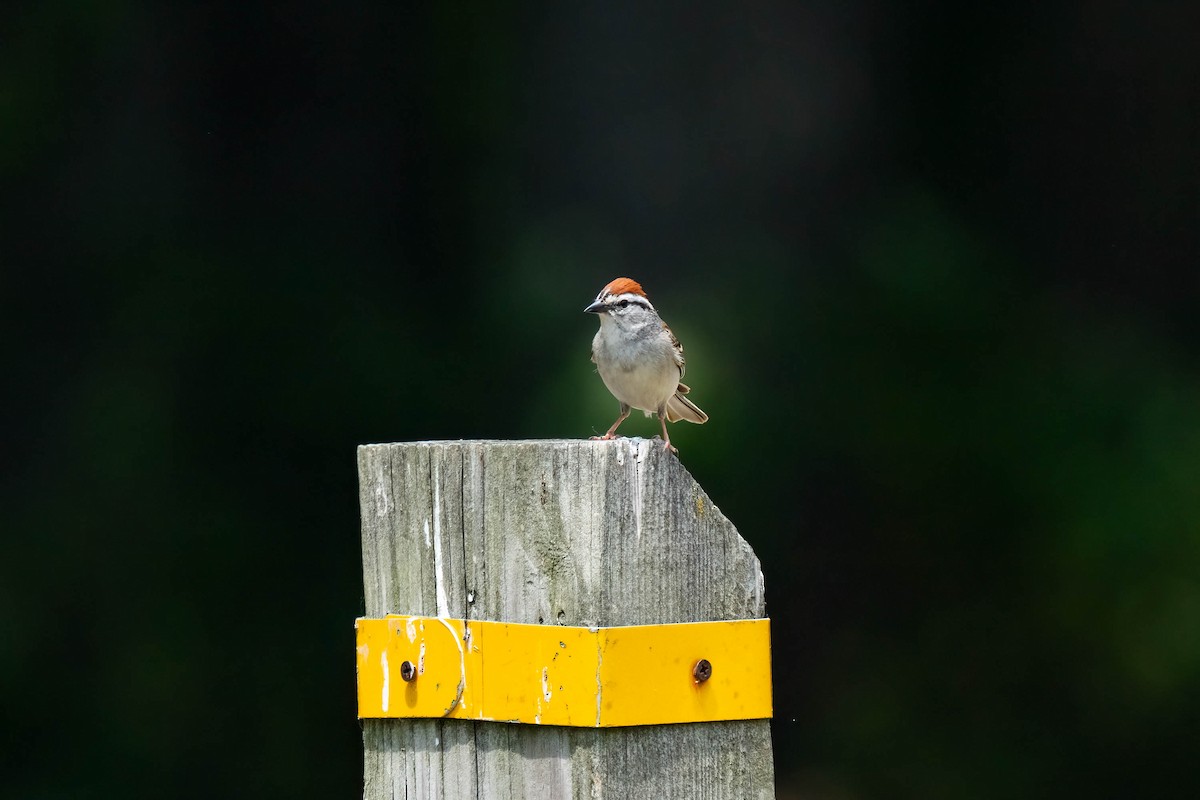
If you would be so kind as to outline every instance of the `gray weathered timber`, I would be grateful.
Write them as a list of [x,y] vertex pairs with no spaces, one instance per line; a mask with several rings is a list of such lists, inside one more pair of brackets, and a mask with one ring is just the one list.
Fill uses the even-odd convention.
[[[765,617],[764,587],[757,557],[677,459],[651,440],[474,441],[368,445],[358,451],[366,616],[401,613],[529,623],[608,626]],[[768,798],[774,796],[769,723],[762,720],[599,729],[554,727],[459,720],[364,720],[365,799],[409,798],[515,800],[522,798]]]

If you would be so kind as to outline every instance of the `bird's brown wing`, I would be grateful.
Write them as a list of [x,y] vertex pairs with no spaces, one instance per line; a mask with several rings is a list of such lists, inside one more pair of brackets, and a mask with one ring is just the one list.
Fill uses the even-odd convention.
[[686,362],[682,345],[674,334],[667,325],[663,322],[663,328],[668,335],[674,349],[675,360],[680,372],[681,379],[685,373],[685,366]]

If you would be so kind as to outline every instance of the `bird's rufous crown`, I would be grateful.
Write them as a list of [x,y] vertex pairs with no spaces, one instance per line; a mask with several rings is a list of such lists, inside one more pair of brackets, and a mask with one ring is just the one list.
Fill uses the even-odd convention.
[[630,293],[644,297],[647,297],[639,283],[628,277],[620,277],[615,279],[605,286],[604,291],[612,295],[618,295]]

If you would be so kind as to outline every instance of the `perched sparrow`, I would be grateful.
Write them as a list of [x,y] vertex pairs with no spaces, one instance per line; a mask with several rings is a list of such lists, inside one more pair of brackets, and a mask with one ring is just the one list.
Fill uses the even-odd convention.
[[684,396],[691,390],[679,381],[684,373],[685,362],[682,346],[657,313],[639,284],[630,278],[613,279],[584,311],[600,314],[600,328],[593,341],[592,358],[605,385],[620,403],[620,414],[606,434],[595,439],[613,439],[617,429],[634,408],[657,415],[662,425],[664,448],[677,452],[670,444],[666,423],[683,419],[699,424],[706,422],[709,416]]

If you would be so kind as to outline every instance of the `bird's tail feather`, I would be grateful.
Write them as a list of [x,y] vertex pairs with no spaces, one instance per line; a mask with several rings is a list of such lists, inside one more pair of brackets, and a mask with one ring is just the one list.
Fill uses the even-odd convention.
[[682,419],[698,424],[704,424],[708,419],[708,415],[683,395],[690,390],[681,383],[679,391],[668,400],[665,406],[667,422],[675,422]]

